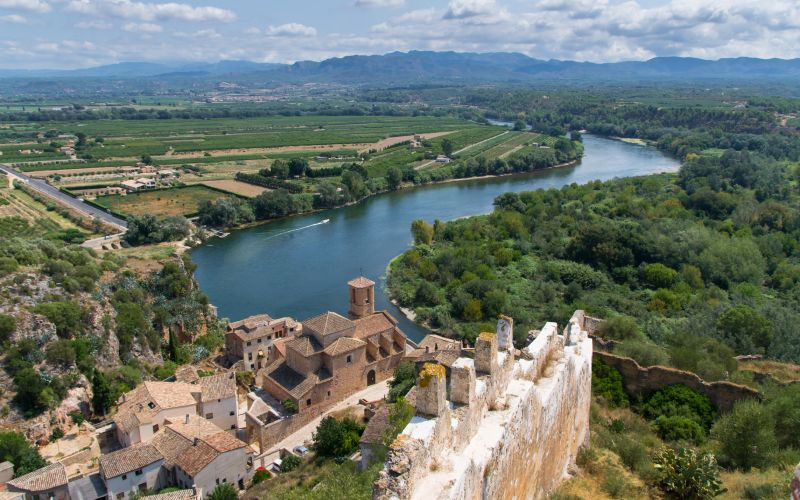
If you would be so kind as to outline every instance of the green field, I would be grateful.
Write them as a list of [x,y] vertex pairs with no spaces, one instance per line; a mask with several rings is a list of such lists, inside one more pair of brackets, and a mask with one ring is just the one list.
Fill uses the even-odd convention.
[[193,186],[145,191],[128,194],[98,197],[94,203],[118,213],[129,215],[157,214],[161,216],[176,215],[191,215],[197,212],[198,204],[204,201],[213,200],[223,197],[225,193],[200,185]]

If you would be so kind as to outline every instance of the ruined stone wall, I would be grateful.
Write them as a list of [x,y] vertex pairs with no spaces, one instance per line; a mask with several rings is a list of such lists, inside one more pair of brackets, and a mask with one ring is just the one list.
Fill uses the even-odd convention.
[[761,399],[761,393],[749,387],[725,381],[706,382],[694,373],[661,366],[642,367],[633,359],[605,352],[598,351],[593,354],[610,366],[614,367],[621,373],[626,391],[630,394],[644,396],[669,385],[682,384],[696,391],[709,397],[712,403],[721,411],[730,411],[736,402],[745,398]]
[[573,319],[563,335],[558,335],[556,323],[548,323],[516,360],[513,346],[507,346],[502,337],[508,334],[509,322],[498,326],[497,334],[481,333],[476,343],[474,358],[459,358],[451,367],[450,401],[443,401],[445,386],[443,369],[439,382],[437,370],[428,368],[416,387],[416,415],[389,449],[386,465],[375,484],[373,499],[447,499],[544,498],[556,488],[574,462],[580,447],[588,443],[591,394],[591,370],[592,342],[582,328],[584,320],[582,315]]

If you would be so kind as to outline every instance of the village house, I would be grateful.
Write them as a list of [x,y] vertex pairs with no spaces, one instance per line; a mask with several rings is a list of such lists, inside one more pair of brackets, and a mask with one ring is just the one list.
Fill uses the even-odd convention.
[[238,419],[238,405],[235,376],[235,372],[227,372],[199,378],[194,369],[194,376],[182,375],[195,380],[191,383],[183,381],[169,382],[145,382],[132,391],[122,396],[117,413],[113,419],[116,426],[117,437],[122,446],[130,446],[137,443],[150,441],[167,420],[173,420],[199,415],[208,420],[221,429],[236,432]]
[[25,494],[26,500],[69,500],[68,479],[65,467],[62,463],[57,462],[9,481],[6,485],[7,491]]
[[166,475],[162,472],[163,456],[156,447],[148,443],[136,443],[138,444],[100,456],[99,461],[100,473],[106,486],[108,500],[122,500],[161,489],[167,485]]
[[397,326],[396,320],[385,311],[374,312],[374,282],[363,277],[359,277],[349,282],[349,319],[330,311],[302,321],[302,334],[285,343],[286,357],[272,363],[259,373],[263,388],[280,401],[290,400],[296,404],[300,413],[310,410],[320,405],[325,406],[340,400],[356,391],[391,377],[394,369],[400,362],[406,351],[406,336]]
[[450,163],[451,159],[447,156],[443,155],[438,155],[435,160],[435,162],[439,163],[446,164]]
[[255,371],[265,368],[272,357],[275,340],[292,337],[302,332],[302,325],[292,318],[288,317],[273,319],[267,314],[259,314],[229,324],[225,338],[226,348],[226,354],[230,362],[235,363],[242,361],[242,370]]

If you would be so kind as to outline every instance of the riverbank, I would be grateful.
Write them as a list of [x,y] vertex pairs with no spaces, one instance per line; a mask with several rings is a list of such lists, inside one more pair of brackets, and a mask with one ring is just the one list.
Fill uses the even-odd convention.
[[578,159],[544,168],[534,170],[527,172],[513,172],[496,175],[488,175],[458,178],[452,178],[439,181],[432,181],[424,184],[406,183],[400,184],[396,190],[384,190],[371,193],[357,200],[351,201],[344,204],[333,207],[325,208],[318,208],[307,211],[269,219],[258,220],[240,225],[225,228],[226,231],[238,231],[260,226],[279,221],[304,216],[312,215],[316,213],[344,208],[357,205],[374,197],[381,195],[424,187],[449,184],[451,183],[497,179],[508,177],[523,176],[564,168],[576,166],[582,161],[582,157]]

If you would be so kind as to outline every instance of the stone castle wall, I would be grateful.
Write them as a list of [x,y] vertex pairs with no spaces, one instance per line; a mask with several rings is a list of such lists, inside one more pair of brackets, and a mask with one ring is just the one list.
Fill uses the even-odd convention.
[[477,339],[473,358],[460,358],[451,366],[450,401],[445,400],[446,380],[443,369],[426,365],[416,387],[417,414],[391,446],[385,466],[375,484],[373,499],[447,499],[546,498],[565,477],[581,446],[588,444],[592,346],[585,330],[583,312],[576,312],[563,334],[559,336],[556,323],[547,323],[533,341],[518,354],[503,338],[508,335],[509,321],[498,327],[498,333],[482,333]]
[[661,366],[642,367],[633,359],[601,351],[597,351],[593,354],[610,366],[614,367],[621,373],[626,391],[630,394],[644,396],[669,385],[682,384],[702,394],[706,395],[719,410],[725,412],[730,411],[736,402],[742,399],[749,398],[760,399],[762,395],[756,389],[726,381],[706,382],[694,373]]

